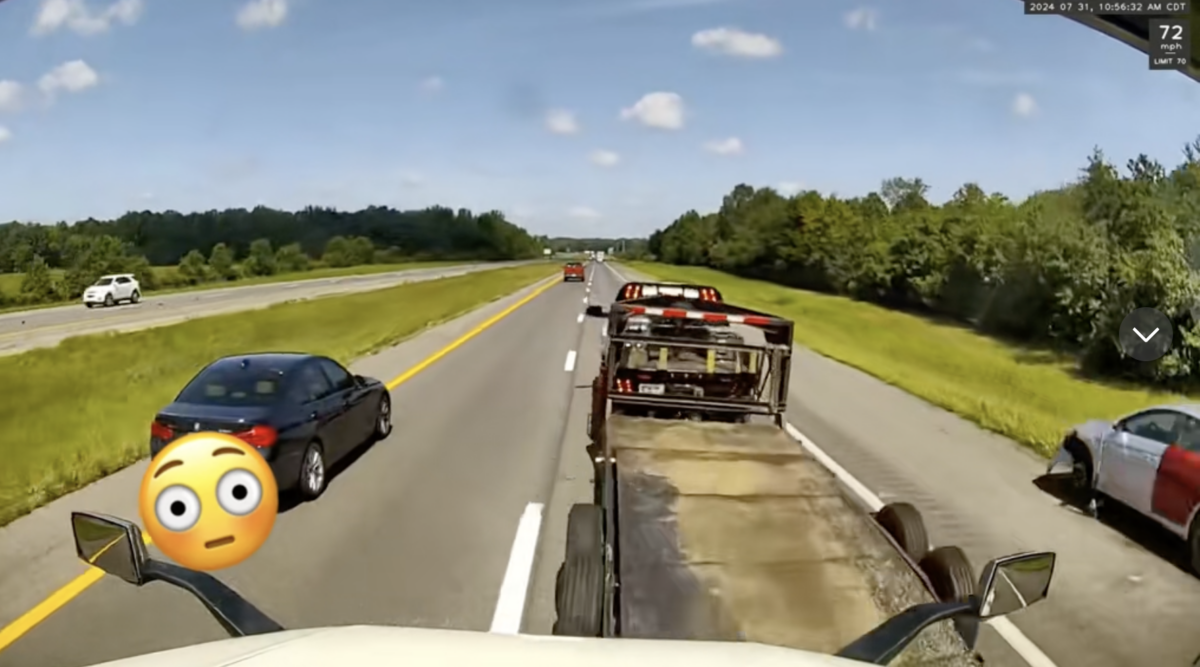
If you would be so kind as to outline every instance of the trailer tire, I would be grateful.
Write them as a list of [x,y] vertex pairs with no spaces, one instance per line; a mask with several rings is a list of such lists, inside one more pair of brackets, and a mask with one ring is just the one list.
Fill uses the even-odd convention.
[[600,507],[594,504],[587,504],[579,503],[572,506],[569,511],[567,522],[567,533],[565,551],[565,559],[569,561],[575,558],[588,558],[602,554],[603,544],[603,515]]
[[611,464],[603,461],[594,464],[593,493],[593,505],[599,507],[603,506],[605,498],[605,487],[604,476],[608,471],[607,466],[611,466]]
[[592,383],[591,396],[592,402],[590,427],[588,435],[593,441],[597,441],[601,436],[600,430],[603,426],[605,417],[605,411],[607,398],[605,394],[604,377],[603,373],[595,378]]
[[919,562],[919,566],[928,578],[940,602],[965,602],[969,597],[977,593],[977,579],[973,568],[964,552],[958,546],[943,546],[932,550]]
[[922,518],[918,510],[912,504],[904,502],[897,502],[885,505],[877,512],[875,519],[879,524],[895,541],[904,552],[915,562],[919,562],[929,552],[930,546],[927,532]]
[[588,558],[570,558],[564,561],[556,577],[556,619],[551,634],[558,636],[587,637],[600,637],[602,632],[602,608],[604,575],[602,554],[597,553]]

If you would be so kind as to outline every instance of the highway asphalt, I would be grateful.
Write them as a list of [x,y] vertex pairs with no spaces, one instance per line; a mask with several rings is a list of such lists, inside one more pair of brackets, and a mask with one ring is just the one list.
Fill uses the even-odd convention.
[[[323,497],[282,514],[267,545],[247,562],[220,573],[224,580],[287,627],[371,623],[548,633],[553,619],[553,577],[562,555],[565,514],[571,503],[589,500],[590,466],[583,451],[590,382],[598,365],[600,321],[582,317],[589,286],[558,283],[394,390],[396,431],[338,474]],[[1200,648],[1194,620],[1200,617],[1200,581],[1114,529],[1072,511],[1032,484],[1045,464],[1014,445],[848,367],[799,349],[794,366],[788,421],[883,501],[910,500],[923,511],[935,544],[961,544],[978,567],[990,557],[1019,550],[1049,549],[1059,553],[1058,571],[1048,601],[1010,618],[1034,648],[1020,647],[1024,658],[994,631],[987,631],[980,646],[990,667],[1188,665]],[[0,652],[0,667],[33,665],[78,666],[223,637],[220,628],[189,595],[160,583],[138,589],[106,577]],[[67,517],[72,509],[98,510],[137,519],[136,492],[143,464],[132,467],[0,529],[0,627],[7,625],[85,570],[73,554]],[[354,371],[390,380],[521,298],[517,294],[354,365]],[[593,266],[590,296],[596,303],[609,304],[620,280],[609,268]]]
[[434,268],[418,268],[395,272],[325,278],[152,295],[148,295],[138,304],[123,304],[111,307],[88,309],[81,303],[57,307],[0,314],[0,355],[11,354],[39,347],[52,346],[69,337],[113,330],[127,331],[171,324],[197,317],[260,308],[285,301],[384,288],[400,284],[454,276],[485,269],[519,265],[526,262],[502,262],[458,265]]
[[[1050,550],[1059,554],[1049,599],[1008,619],[1036,649],[1023,649],[1025,658],[995,631],[986,630],[979,645],[989,667],[1140,667],[1187,667],[1200,652],[1200,581],[1168,558],[1177,544],[1139,521],[1114,521],[1124,532],[1083,515],[1033,484],[1045,471],[1046,462],[1018,445],[850,367],[798,347],[795,354],[788,411],[788,422],[883,502],[909,501],[921,510],[934,545],[956,544],[963,548],[977,569],[991,558],[1018,551]],[[628,279],[647,279],[625,268],[619,269]]]

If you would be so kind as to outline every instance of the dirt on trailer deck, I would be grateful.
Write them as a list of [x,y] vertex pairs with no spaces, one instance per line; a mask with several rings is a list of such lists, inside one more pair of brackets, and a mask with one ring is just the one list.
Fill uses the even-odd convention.
[[[832,474],[775,425],[653,420],[617,415],[608,419],[606,430],[617,464],[622,637],[710,640],[745,640],[832,654],[889,617],[914,604],[933,601],[932,595],[863,509],[850,499]],[[977,662],[948,621],[927,629],[892,665],[976,666]]]

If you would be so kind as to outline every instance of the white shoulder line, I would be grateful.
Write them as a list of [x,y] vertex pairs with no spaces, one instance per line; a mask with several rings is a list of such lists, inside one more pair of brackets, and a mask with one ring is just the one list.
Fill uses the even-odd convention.
[[[794,439],[811,455],[827,468],[867,505],[874,511],[878,511],[884,504],[880,498],[824,452],[791,423],[786,423],[785,430]],[[1030,640],[1005,616],[987,621],[997,632],[1030,667],[1057,667],[1055,663]]]
[[[836,476],[865,503],[875,511],[884,505],[881,499],[818,447],[792,424],[788,423],[784,426],[789,435]],[[1003,617],[987,621],[997,632],[1030,667],[1058,667],[1055,663],[1008,619]],[[623,282],[629,282],[623,275],[606,262],[606,267]]]

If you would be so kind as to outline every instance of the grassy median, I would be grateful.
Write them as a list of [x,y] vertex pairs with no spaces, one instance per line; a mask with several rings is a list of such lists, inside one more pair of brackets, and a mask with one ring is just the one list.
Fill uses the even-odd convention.
[[200,368],[219,356],[260,351],[298,350],[328,355],[345,363],[548,277],[550,267],[541,264],[480,272],[457,277],[407,284],[382,290],[275,305],[267,309],[216,316],[164,327],[121,334],[98,334],[69,339],[57,346],[0,358],[0,527],[44,504],[145,457],[152,418]]
[[731,303],[784,316],[796,322],[795,342],[824,356],[838,360],[1022,444],[1047,457],[1061,441],[1064,427],[1090,419],[1112,418],[1151,404],[1178,401],[1178,395],[1085,380],[1079,376],[1075,359],[1006,344],[958,326],[943,324],[851,299],[786,288],[770,283],[739,278],[712,269],[627,261],[629,268],[660,279],[716,286]]

